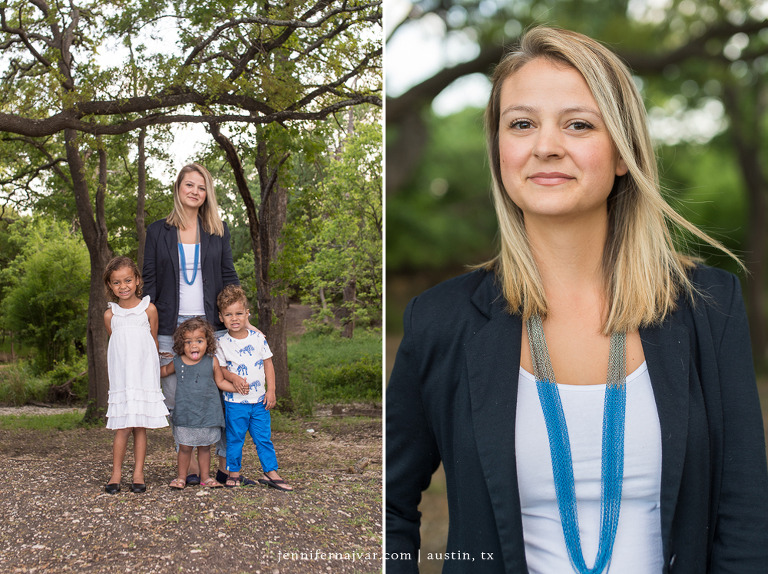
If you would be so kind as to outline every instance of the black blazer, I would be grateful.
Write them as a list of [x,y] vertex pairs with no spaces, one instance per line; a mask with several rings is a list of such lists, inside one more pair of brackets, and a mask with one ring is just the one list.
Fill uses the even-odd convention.
[[[386,531],[387,573],[417,572],[421,494],[441,461],[445,469],[450,522],[446,552],[475,561],[445,560],[443,572],[527,572],[515,459],[515,422],[522,325],[519,316],[509,314],[492,273],[476,271],[443,283],[412,300],[405,311],[404,335],[386,393]],[[768,574],[768,477],[761,411],[756,388],[747,323],[738,280],[730,273],[699,266],[691,274],[699,293],[694,304],[681,299],[679,307],[661,326],[641,329],[640,333],[660,421],[662,442],[661,525],[665,574]]]
[[[158,310],[159,335],[172,335],[176,327],[179,310],[179,259],[177,229],[163,219],[154,222],[147,229],[143,267],[143,293],[149,295]],[[201,268],[202,274],[205,315],[216,331],[225,328],[219,319],[216,298],[218,294],[226,285],[240,283],[233,264],[228,227],[224,222],[224,233],[222,237],[209,234],[201,228]]]

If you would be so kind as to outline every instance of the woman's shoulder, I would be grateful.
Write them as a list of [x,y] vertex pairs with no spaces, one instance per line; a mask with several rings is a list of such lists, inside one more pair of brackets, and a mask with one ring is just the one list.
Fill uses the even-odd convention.
[[477,313],[479,307],[481,312],[501,295],[497,286],[494,273],[483,269],[478,269],[444,281],[430,288],[413,298],[409,303],[406,313],[417,317],[421,320],[431,318],[436,321],[454,321],[462,315],[473,314]]
[[146,231],[148,235],[152,234],[156,235],[167,231],[172,229],[172,226],[167,222],[166,218],[162,218],[155,221],[148,226]]
[[698,264],[690,270],[690,278],[694,291],[694,298],[705,302],[725,304],[736,296],[741,297],[741,286],[738,277],[734,274],[728,271],[702,264]]

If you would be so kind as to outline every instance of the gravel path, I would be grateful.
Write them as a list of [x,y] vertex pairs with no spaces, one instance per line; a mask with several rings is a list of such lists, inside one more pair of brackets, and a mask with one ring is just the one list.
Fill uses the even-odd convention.
[[[139,495],[126,492],[132,464],[130,448],[123,471],[123,493],[107,496],[102,489],[110,471],[112,432],[102,428],[61,431],[0,430],[0,454],[6,464],[0,466],[0,510],[4,524],[0,532],[0,561],[4,572],[99,573],[133,572],[145,574],[179,572],[217,572],[257,574],[351,572],[381,572],[381,418],[331,418],[288,422],[289,429],[272,433],[283,475],[296,489],[292,494],[261,487],[208,490],[197,486],[173,492],[166,485],[175,475],[175,457],[169,429],[150,430],[146,469],[147,492]],[[244,472],[257,479],[258,462],[253,446],[244,450]],[[369,460],[362,473],[349,472],[363,457]],[[36,414],[42,411],[26,408],[13,413]]]

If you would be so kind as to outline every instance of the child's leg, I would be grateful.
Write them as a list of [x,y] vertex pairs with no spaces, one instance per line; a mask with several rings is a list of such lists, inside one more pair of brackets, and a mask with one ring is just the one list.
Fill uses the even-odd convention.
[[134,439],[134,464],[133,483],[142,484],[145,482],[144,477],[144,465],[147,447],[147,435],[146,428],[142,427],[134,427],[133,431]]
[[229,402],[225,402],[227,443],[226,469],[230,474],[230,476],[235,478],[239,477],[242,463],[242,451],[247,430],[249,426],[249,413],[251,405]]
[[197,446],[197,461],[198,461],[201,484],[205,483],[209,479],[210,465],[210,446]]
[[251,416],[249,422],[249,431],[256,447],[258,456],[264,473],[269,473],[270,471],[277,470],[278,466],[274,446],[271,440],[271,419],[269,411],[265,409],[264,405],[262,402],[252,405]]
[[194,447],[180,444],[178,454],[178,478],[186,482],[186,477],[192,453]]
[[280,489],[289,491],[294,489],[284,481],[277,471],[278,467],[274,446],[271,440],[271,419],[270,412],[265,408],[264,404],[260,402],[252,406],[249,431],[256,447],[258,456],[264,473],[267,477],[273,481],[278,482]]
[[116,432],[113,443],[113,465],[112,474],[109,483],[114,484],[119,484],[121,480],[121,476],[122,466],[126,451],[128,439],[132,430],[130,427],[125,429],[118,429]]

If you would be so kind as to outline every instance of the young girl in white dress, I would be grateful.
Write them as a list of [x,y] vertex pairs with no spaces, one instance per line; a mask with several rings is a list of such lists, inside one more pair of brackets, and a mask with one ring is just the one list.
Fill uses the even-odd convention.
[[108,298],[112,299],[104,315],[105,326],[110,337],[108,349],[108,368],[110,383],[107,417],[107,428],[116,430],[113,446],[113,468],[111,478],[104,488],[107,493],[114,494],[120,491],[121,473],[129,436],[134,435],[134,473],[130,491],[137,493],[145,492],[144,465],[147,443],[146,428],[158,428],[169,426],[166,417],[169,413],[164,403],[160,383],[160,372],[157,341],[158,317],[157,310],[148,297],[141,298],[141,277],[137,265],[128,257],[120,256],[112,259],[105,268],[104,277]]

